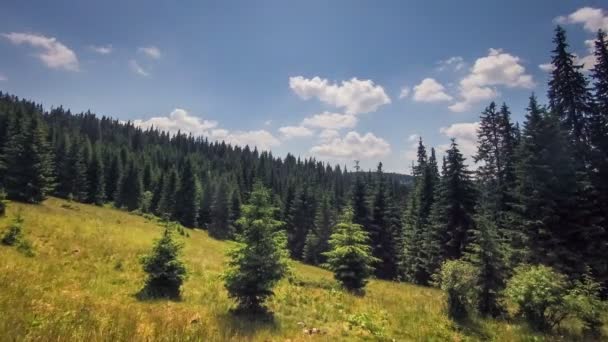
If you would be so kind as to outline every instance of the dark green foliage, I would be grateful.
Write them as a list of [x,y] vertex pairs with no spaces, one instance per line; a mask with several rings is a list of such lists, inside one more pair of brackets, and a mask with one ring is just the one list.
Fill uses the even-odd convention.
[[305,261],[316,265],[324,263],[326,259],[323,253],[327,252],[329,249],[329,241],[335,221],[335,216],[329,200],[327,196],[324,196],[320,202],[315,215],[314,228],[309,231],[306,237],[304,249],[304,259]]
[[232,194],[231,198],[231,202],[229,222],[230,230],[236,234],[240,234],[240,229],[236,223],[238,219],[241,215],[241,201],[239,192],[236,189]]
[[171,230],[167,227],[164,231],[162,237],[156,241],[152,250],[148,255],[144,256],[141,260],[144,272],[148,275],[144,287],[141,292],[142,297],[179,299],[181,292],[181,287],[186,277],[187,272],[184,264],[179,259],[182,246],[174,240]]
[[477,278],[476,287],[478,291],[477,302],[477,309],[482,314],[497,317],[505,312],[500,302],[500,293],[504,288],[507,275],[503,246],[494,220],[490,218],[488,214],[480,214],[477,218],[470,248],[470,252],[466,257],[477,269]]
[[[432,208],[431,217],[431,226],[430,231],[432,236],[429,248],[430,253],[437,249],[437,244],[442,254],[441,259],[459,259],[466,250],[472,230],[474,226],[475,200],[476,193],[468,170],[464,162],[465,160],[454,139],[445,158],[442,175],[436,193],[435,201]],[[436,260],[431,264],[437,264]]]
[[87,164],[85,160],[83,142],[82,144],[82,139],[72,140],[72,144],[69,152],[67,169],[69,177],[67,189],[67,195],[76,200],[82,202],[86,201],[88,195],[87,191],[89,187],[87,176]]
[[117,203],[118,207],[126,208],[129,211],[133,211],[141,209],[143,197],[143,184],[139,167],[133,162],[131,162],[125,177],[121,185],[120,194]]
[[237,222],[243,233],[238,237],[239,245],[229,252],[230,260],[228,264],[228,269],[224,275],[225,285],[230,297],[237,301],[240,311],[253,312],[263,310],[265,300],[273,294],[273,286],[286,275],[288,267],[287,261],[286,240],[284,233],[280,228],[284,223],[275,219],[277,208],[272,206],[270,192],[260,184],[256,184],[247,204],[242,206],[242,216]]
[[186,227],[197,227],[198,225],[200,199],[201,195],[201,186],[197,175],[195,169],[194,163],[191,158],[188,158],[185,163],[182,174],[180,178],[180,183],[175,198],[175,207],[174,211],[176,220]]
[[314,195],[307,186],[304,186],[296,192],[293,202],[290,207],[286,223],[286,227],[288,242],[288,248],[293,258],[302,259],[306,239],[308,232],[314,229],[315,213],[315,200]]
[[105,198],[105,182],[104,167],[102,158],[101,153],[101,147],[100,143],[96,143],[93,148],[91,160],[88,167],[88,183],[89,187],[88,192],[88,202],[98,205],[103,205]]
[[199,226],[204,228],[208,228],[212,221],[212,216],[211,212],[213,204],[213,197],[215,193],[215,188],[214,184],[208,183],[203,184],[203,188],[199,210]]
[[450,318],[456,320],[465,320],[471,313],[477,300],[477,290],[476,286],[478,281],[478,270],[470,263],[460,260],[448,260],[442,264],[439,276],[440,287],[446,293],[447,305],[447,313]]
[[106,187],[105,194],[109,201],[116,201],[117,197],[119,194],[123,178],[123,166],[121,158],[118,154],[113,154],[111,157],[111,162],[107,168],[105,181]]
[[595,281],[588,272],[582,278],[576,281],[573,287],[564,298],[564,304],[569,314],[580,320],[589,334],[597,338],[601,336],[601,328],[603,324],[602,315],[608,307],[608,305],[600,299],[600,294],[602,290],[601,284]]
[[[360,225],[367,230],[369,226],[370,217],[370,213],[367,195],[367,187],[363,177],[360,172],[357,172],[354,185],[353,184],[352,197],[353,222]],[[357,166],[358,169],[358,163]]]
[[6,194],[3,189],[0,188],[0,217],[4,217],[6,213],[6,209],[7,203],[6,198]]
[[209,234],[217,238],[222,239],[232,238],[234,234],[233,228],[230,222],[230,203],[228,183],[224,180],[223,180],[216,189],[215,193],[213,197],[213,202],[211,210],[211,215],[212,221],[209,227]]
[[376,174],[376,186],[373,204],[372,219],[370,223],[370,242],[372,246],[372,255],[380,261],[376,265],[375,273],[377,277],[384,279],[395,279],[397,275],[398,254],[396,236],[397,232],[393,231],[394,227],[390,221],[389,216],[389,206],[390,201],[386,187],[386,181],[382,169],[382,163],[379,163]]
[[176,192],[178,188],[179,181],[179,177],[177,171],[173,168],[167,172],[167,176],[163,178],[162,184],[159,184],[161,194],[156,208],[155,213],[159,216],[166,219],[170,219],[174,218],[174,214],[176,206]]
[[369,237],[359,224],[353,223],[353,212],[351,208],[346,208],[338,223],[334,229],[329,241],[330,247],[330,251],[323,253],[327,258],[326,266],[334,272],[335,279],[345,288],[356,293],[362,292],[367,283],[367,279],[373,274],[374,269],[373,264],[380,261],[373,257],[371,248],[369,245]]
[[514,275],[508,282],[505,290],[505,294],[508,300],[517,305],[520,313],[529,324],[532,327],[539,330],[547,330],[552,328],[561,322],[566,316],[563,306],[563,298],[567,290],[567,284],[564,276],[551,268],[546,266],[529,266],[525,265],[517,268]]
[[15,246],[20,242],[23,237],[22,229],[23,219],[21,215],[17,215],[13,221],[9,226],[7,230],[0,241],[3,245],[10,246]]

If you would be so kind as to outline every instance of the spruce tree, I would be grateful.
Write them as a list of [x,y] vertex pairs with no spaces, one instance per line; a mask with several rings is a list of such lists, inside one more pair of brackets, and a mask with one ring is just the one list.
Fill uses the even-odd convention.
[[185,266],[182,261],[179,260],[180,252],[183,246],[175,241],[169,228],[165,228],[162,236],[155,244],[150,254],[142,258],[142,263],[144,271],[148,276],[146,280],[145,285],[141,292],[142,297],[179,299],[181,292],[181,287],[186,277],[187,273]]
[[123,176],[123,166],[121,158],[118,154],[113,154],[111,158],[111,162],[108,167],[106,172],[105,183],[106,185],[105,194],[109,202],[110,201],[116,201],[122,182]]
[[562,126],[568,135],[568,139],[574,150],[574,156],[577,163],[576,169],[583,169],[589,156],[588,145],[588,135],[586,131],[586,123],[590,111],[591,97],[586,79],[582,73],[583,66],[575,64],[575,56],[568,51],[569,46],[566,40],[566,31],[558,25],[555,30],[555,36],[553,40],[555,47],[553,51],[552,60],[553,69],[550,77],[548,94],[550,111],[559,117]]
[[373,274],[374,269],[373,264],[379,261],[372,254],[372,250],[369,244],[369,238],[368,233],[364,231],[360,225],[353,222],[354,214],[351,208],[346,208],[334,230],[329,240],[330,250],[324,254],[327,258],[327,267],[334,272],[335,279],[345,288],[356,293],[362,292],[367,283],[367,279]]
[[213,197],[213,203],[211,209],[211,223],[209,227],[209,233],[210,235],[220,239],[226,239],[234,237],[234,232],[230,224],[230,207],[229,188],[226,180],[222,180],[217,188]]
[[213,203],[213,197],[215,193],[216,186],[211,183],[206,183],[203,187],[199,211],[199,226],[206,228],[208,228],[212,221],[212,216],[211,212]]
[[96,142],[93,148],[91,160],[88,167],[88,183],[89,187],[88,192],[88,202],[98,205],[102,205],[105,199],[105,180],[103,160],[101,154],[101,146],[99,142]]
[[193,228],[198,226],[199,210],[201,191],[201,187],[195,168],[193,160],[191,158],[187,158],[184,164],[179,184],[175,198],[175,218],[184,226]]
[[316,265],[324,263],[327,260],[323,254],[329,250],[329,241],[332,231],[332,229],[335,224],[335,220],[331,204],[327,195],[324,195],[320,201],[315,215],[314,228],[309,231],[306,237],[304,249],[304,260],[309,263]]
[[457,259],[463,256],[469,241],[471,231],[474,226],[473,216],[475,212],[475,191],[470,174],[465,164],[465,159],[453,138],[450,148],[447,150],[444,165],[444,170],[437,193],[437,197],[433,207],[432,220],[432,230],[435,236],[434,241],[439,237],[443,259]]
[[264,310],[264,302],[272,295],[275,284],[285,276],[288,268],[287,260],[288,254],[286,247],[286,238],[281,228],[283,222],[276,220],[277,208],[271,205],[271,193],[259,183],[254,186],[248,204],[242,206],[242,215],[237,224],[242,228],[242,234],[238,237],[239,244],[229,254],[228,269],[224,275],[225,285],[230,297],[235,299],[238,303],[238,310],[248,312],[258,312]]
[[367,194],[367,189],[365,181],[363,176],[359,170],[358,172],[358,163],[357,166],[357,171],[355,176],[355,182],[353,186],[352,195],[352,199],[353,219],[354,223],[361,225],[365,229],[367,230],[369,226],[370,216]]
[[236,234],[240,234],[240,230],[237,223],[238,219],[241,215],[241,202],[240,195],[238,190],[234,190],[231,197],[230,217],[229,220],[230,230]]
[[166,176],[162,185],[162,193],[156,209],[155,213],[161,217],[166,219],[170,219],[174,218],[174,214],[176,209],[176,193],[180,182],[177,170],[175,168],[171,168],[168,172]]
[[133,211],[141,209],[143,197],[143,184],[141,176],[141,171],[135,161],[131,161],[125,177],[122,183],[119,197],[118,206],[126,208],[129,211]]
[[286,227],[288,242],[288,248],[291,253],[291,256],[296,259],[302,259],[303,257],[304,246],[308,232],[314,229],[315,207],[315,203],[314,198],[308,187],[305,185],[296,191],[296,192],[286,223]]
[[394,279],[397,275],[397,267],[398,261],[397,259],[396,232],[392,231],[392,226],[389,220],[389,206],[390,206],[388,194],[386,188],[386,181],[382,169],[382,163],[379,163],[376,172],[376,191],[373,202],[372,220],[370,224],[370,238],[373,256],[379,260],[376,266],[375,273],[377,277],[384,279]]
[[82,202],[86,201],[88,194],[88,189],[89,187],[87,177],[87,165],[85,161],[84,150],[82,140],[78,138],[74,140],[70,151],[68,167],[68,174],[71,175],[68,189],[68,197],[72,198],[78,201]]

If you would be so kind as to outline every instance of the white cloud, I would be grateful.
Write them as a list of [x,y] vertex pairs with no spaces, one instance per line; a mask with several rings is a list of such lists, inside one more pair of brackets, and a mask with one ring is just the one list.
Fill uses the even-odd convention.
[[438,62],[439,66],[437,69],[439,71],[443,71],[448,69],[448,68],[453,70],[456,71],[462,70],[466,65],[463,58],[459,56],[454,56],[444,60],[442,60]]
[[7,81],[8,79],[4,74],[0,74],[0,81]]
[[321,132],[319,135],[321,142],[328,142],[338,137],[339,137],[339,133],[337,130],[331,129],[326,129],[322,131]]
[[404,86],[403,88],[402,86],[399,97],[401,99],[408,97],[410,93],[410,88],[406,86]]
[[551,63],[542,63],[544,64],[540,64],[539,67],[542,71],[549,72],[553,71],[555,68],[555,66]]
[[413,97],[415,101],[422,102],[435,102],[448,101],[452,100],[452,96],[448,95],[445,91],[445,87],[434,79],[432,78],[425,78],[422,82],[414,87],[414,93]]
[[326,112],[321,113],[313,115],[313,116],[305,118],[301,123],[302,126],[312,127],[326,129],[333,129],[335,130],[345,128],[351,128],[355,127],[358,121],[357,117],[353,115],[336,113]]
[[314,132],[314,131],[306,127],[300,126],[284,126],[286,127],[281,127],[280,126],[279,131],[284,139],[288,139],[313,136]]
[[139,52],[144,54],[153,59],[160,59],[161,57],[161,52],[159,48],[155,46],[149,46],[147,47],[139,47],[138,50]]
[[608,14],[604,13],[603,9],[597,8],[587,7],[583,7],[570,14],[567,16],[562,16],[555,18],[555,22],[562,24],[583,24],[583,27],[588,31],[594,33],[601,29],[608,31]]
[[487,56],[478,58],[471,69],[470,73],[459,82],[460,101],[450,106],[450,110],[457,112],[461,112],[469,109],[472,104],[498,96],[498,91],[492,87],[499,86],[505,86],[511,88],[531,88],[535,86],[534,82],[531,75],[525,73],[525,69],[521,64],[520,58],[504,52],[500,49],[496,49],[490,48]]
[[380,85],[375,85],[373,81],[369,80],[361,80],[354,78],[348,81],[342,81],[341,84],[330,83],[327,79],[323,79],[319,77],[308,79],[301,76],[296,76],[289,79],[290,88],[301,98],[306,100],[314,97],[323,102],[338,108],[344,108],[346,113],[354,115],[376,111],[381,106],[392,102]]
[[149,128],[153,127],[163,131],[166,131],[174,134],[180,131],[183,133],[191,133],[198,136],[209,135],[209,130],[214,128],[218,125],[216,121],[202,120],[195,116],[190,115],[186,110],[177,108],[172,111],[169,116],[161,117],[155,117],[145,120],[134,120],[132,124],[144,128]]
[[[471,161],[472,156],[477,153],[477,131],[479,127],[479,122],[473,122],[471,123],[456,123],[449,126],[440,128],[440,133],[449,138],[455,138],[459,148],[465,157]],[[437,149],[443,152],[449,148],[449,144],[439,145]]]
[[186,134],[191,134],[195,136],[206,136],[213,140],[222,141],[236,145],[243,146],[247,145],[252,146],[256,146],[260,149],[267,150],[274,146],[280,145],[280,141],[266,130],[240,131],[231,131],[222,128],[218,128],[218,122],[210,120],[204,120],[198,117],[189,114],[186,110],[177,108],[172,111],[168,116],[155,117],[145,120],[134,120],[133,124],[145,129],[153,127],[160,130],[175,134],[179,131]]
[[89,48],[93,51],[99,54],[106,55],[112,53],[113,49],[112,45],[108,45],[100,46],[91,45]]
[[391,152],[390,144],[383,139],[378,137],[371,133],[367,133],[361,136],[358,132],[352,131],[346,134],[343,138],[336,137],[331,140],[312,147],[310,152],[315,155],[337,159],[367,159],[385,157]]
[[420,136],[419,134],[412,134],[408,137],[408,141],[411,142],[415,141],[416,143],[419,140]]
[[136,60],[133,59],[129,61],[129,65],[131,69],[132,70],[136,73],[140,75],[145,77],[150,76],[149,72],[147,71],[142,67],[139,64]]
[[26,44],[39,49],[42,50],[37,56],[44,64],[50,68],[59,69],[63,69],[71,71],[79,71],[79,63],[76,55],[73,51],[53,37],[48,37],[41,35],[26,33],[10,32],[12,33],[1,34],[15,45]]

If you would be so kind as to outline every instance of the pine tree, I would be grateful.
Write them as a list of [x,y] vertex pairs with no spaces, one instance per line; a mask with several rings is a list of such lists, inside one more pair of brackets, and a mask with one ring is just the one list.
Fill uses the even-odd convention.
[[123,175],[123,166],[121,158],[117,153],[112,155],[111,163],[107,169],[106,173],[105,182],[106,185],[105,194],[109,202],[110,201],[116,201],[122,183]]
[[7,167],[4,173],[4,186],[10,199],[34,203],[41,203],[53,189],[53,171],[51,150],[48,144],[44,124],[35,112],[28,120],[24,117],[9,124],[9,135],[3,150],[4,163]]
[[229,188],[226,180],[222,180],[217,188],[213,197],[213,203],[211,209],[211,223],[209,227],[209,234],[220,239],[226,239],[231,238],[235,235],[230,224],[230,207]]
[[377,188],[374,198],[373,205],[372,220],[370,224],[370,238],[373,256],[379,260],[376,266],[375,272],[378,277],[384,279],[394,279],[397,275],[397,249],[395,232],[391,230],[392,226],[389,220],[389,198],[386,189],[386,183],[382,169],[382,163],[379,163],[377,168],[376,177]]
[[576,169],[584,168],[589,155],[588,146],[588,135],[586,131],[586,121],[590,111],[591,97],[588,87],[587,81],[581,71],[584,66],[575,64],[575,56],[568,51],[568,46],[565,30],[558,25],[555,30],[555,36],[553,40],[555,46],[552,57],[552,64],[554,68],[551,74],[548,93],[550,111],[559,117],[563,128],[568,134],[569,142],[573,145],[575,159],[577,163]]
[[87,191],[89,187],[87,177],[87,165],[85,161],[83,144],[81,139],[75,139],[73,142],[69,157],[68,169],[68,174],[71,175],[68,189],[68,196],[78,201],[83,202],[86,200],[88,194]]
[[273,295],[273,286],[286,275],[288,267],[287,260],[286,239],[281,227],[284,223],[275,219],[277,208],[272,206],[270,192],[258,183],[254,187],[248,204],[242,206],[242,216],[237,222],[242,229],[242,233],[239,237],[239,245],[229,253],[228,269],[224,275],[225,285],[230,297],[238,302],[239,310],[247,312],[258,312],[264,310],[264,303],[266,299]]
[[286,222],[286,227],[288,242],[288,248],[293,258],[299,259],[303,259],[303,252],[308,232],[314,229],[315,207],[315,203],[313,195],[305,184],[303,187],[297,190],[292,204],[290,210],[288,218]]
[[[369,227],[370,215],[367,194],[367,189],[361,172],[357,171],[355,177],[355,182],[353,186],[352,196],[352,200],[353,218],[354,223],[361,225],[366,231]],[[357,169],[358,171],[358,163],[357,165]]]
[[180,182],[177,170],[175,168],[171,168],[166,176],[162,185],[162,193],[159,202],[155,211],[157,215],[166,219],[170,219],[174,218],[174,213],[176,209],[176,193],[179,186]]
[[141,171],[135,161],[131,161],[120,191],[118,206],[126,208],[129,211],[133,211],[141,209],[143,196],[143,184],[141,176]]
[[55,174],[57,183],[56,190],[56,195],[60,197],[66,198],[71,194],[72,175],[70,172],[70,157],[72,146],[70,136],[67,132],[63,132],[60,137],[58,142],[55,147],[55,167],[56,169]]
[[105,199],[105,179],[103,161],[101,154],[101,146],[98,141],[93,148],[92,156],[91,161],[88,168],[88,182],[89,186],[88,197],[88,202],[98,205],[102,205]]
[[504,250],[497,227],[493,220],[489,209],[485,209],[482,214],[478,214],[472,236],[472,240],[467,258],[478,270],[477,286],[478,294],[478,310],[481,314],[496,317],[503,313],[503,309],[500,303],[500,293],[504,288],[507,277],[507,273],[504,256]]
[[373,274],[374,269],[373,264],[379,260],[372,256],[372,250],[369,244],[369,237],[359,224],[353,222],[354,215],[351,208],[347,208],[342,215],[329,240],[330,250],[324,254],[327,258],[327,267],[334,272],[335,279],[344,287],[349,291],[358,292],[362,292],[367,283],[367,279]]
[[474,225],[475,192],[470,173],[464,163],[465,160],[456,143],[453,139],[451,145],[447,151],[444,163],[444,170],[437,193],[437,197],[432,210],[432,229],[434,236],[434,240],[439,237],[442,254],[442,259],[458,259],[463,255],[469,242],[470,233]]
[[241,204],[240,195],[238,190],[234,190],[231,197],[230,218],[229,220],[230,230],[236,234],[241,234],[239,227],[237,223],[238,219],[241,215]]
[[193,228],[198,226],[199,210],[201,191],[201,186],[195,170],[194,163],[191,158],[187,158],[184,165],[176,195],[175,196],[176,201],[175,206],[175,218],[184,226]]
[[324,263],[327,260],[323,254],[329,250],[329,239],[332,232],[332,229],[335,224],[335,220],[331,204],[327,195],[320,200],[315,216],[314,228],[309,231],[306,237],[304,249],[304,260],[312,264],[317,265]]
[[180,297],[181,291],[181,287],[186,277],[187,273],[185,266],[179,259],[180,253],[183,246],[175,241],[170,230],[166,228],[161,238],[155,244],[150,254],[145,256],[142,260],[143,270],[149,275],[141,292],[142,297],[161,298],[167,298],[176,299]]
[[199,212],[199,226],[207,228],[212,222],[212,216],[211,212],[213,203],[213,197],[215,193],[215,186],[211,183],[207,183],[204,187],[202,192],[200,205]]

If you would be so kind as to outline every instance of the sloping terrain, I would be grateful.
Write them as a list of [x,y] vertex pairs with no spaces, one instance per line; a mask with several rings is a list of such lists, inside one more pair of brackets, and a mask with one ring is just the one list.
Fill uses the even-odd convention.
[[[190,236],[178,238],[185,243],[183,257],[189,272],[181,301],[139,301],[135,295],[141,288],[145,278],[139,262],[141,256],[149,251],[154,240],[160,236],[162,228],[155,220],[112,209],[79,204],[52,198],[38,206],[9,202],[7,217],[0,219],[1,233],[19,211],[22,213],[25,237],[34,245],[35,256],[27,257],[13,247],[0,246],[0,341],[217,341],[230,340],[281,341],[394,340],[398,341],[527,340],[572,340],[574,336],[563,337],[534,335],[520,325],[479,319],[461,328],[448,320],[443,312],[443,295],[438,290],[391,282],[371,281],[364,297],[350,295],[337,288],[331,274],[325,270],[293,262],[293,276],[280,283],[269,306],[274,313],[274,319],[254,321],[228,313],[233,303],[227,296],[221,278],[226,251],[232,243],[213,240],[203,231],[186,230]],[[304,332],[316,328],[320,332],[310,335]]]

